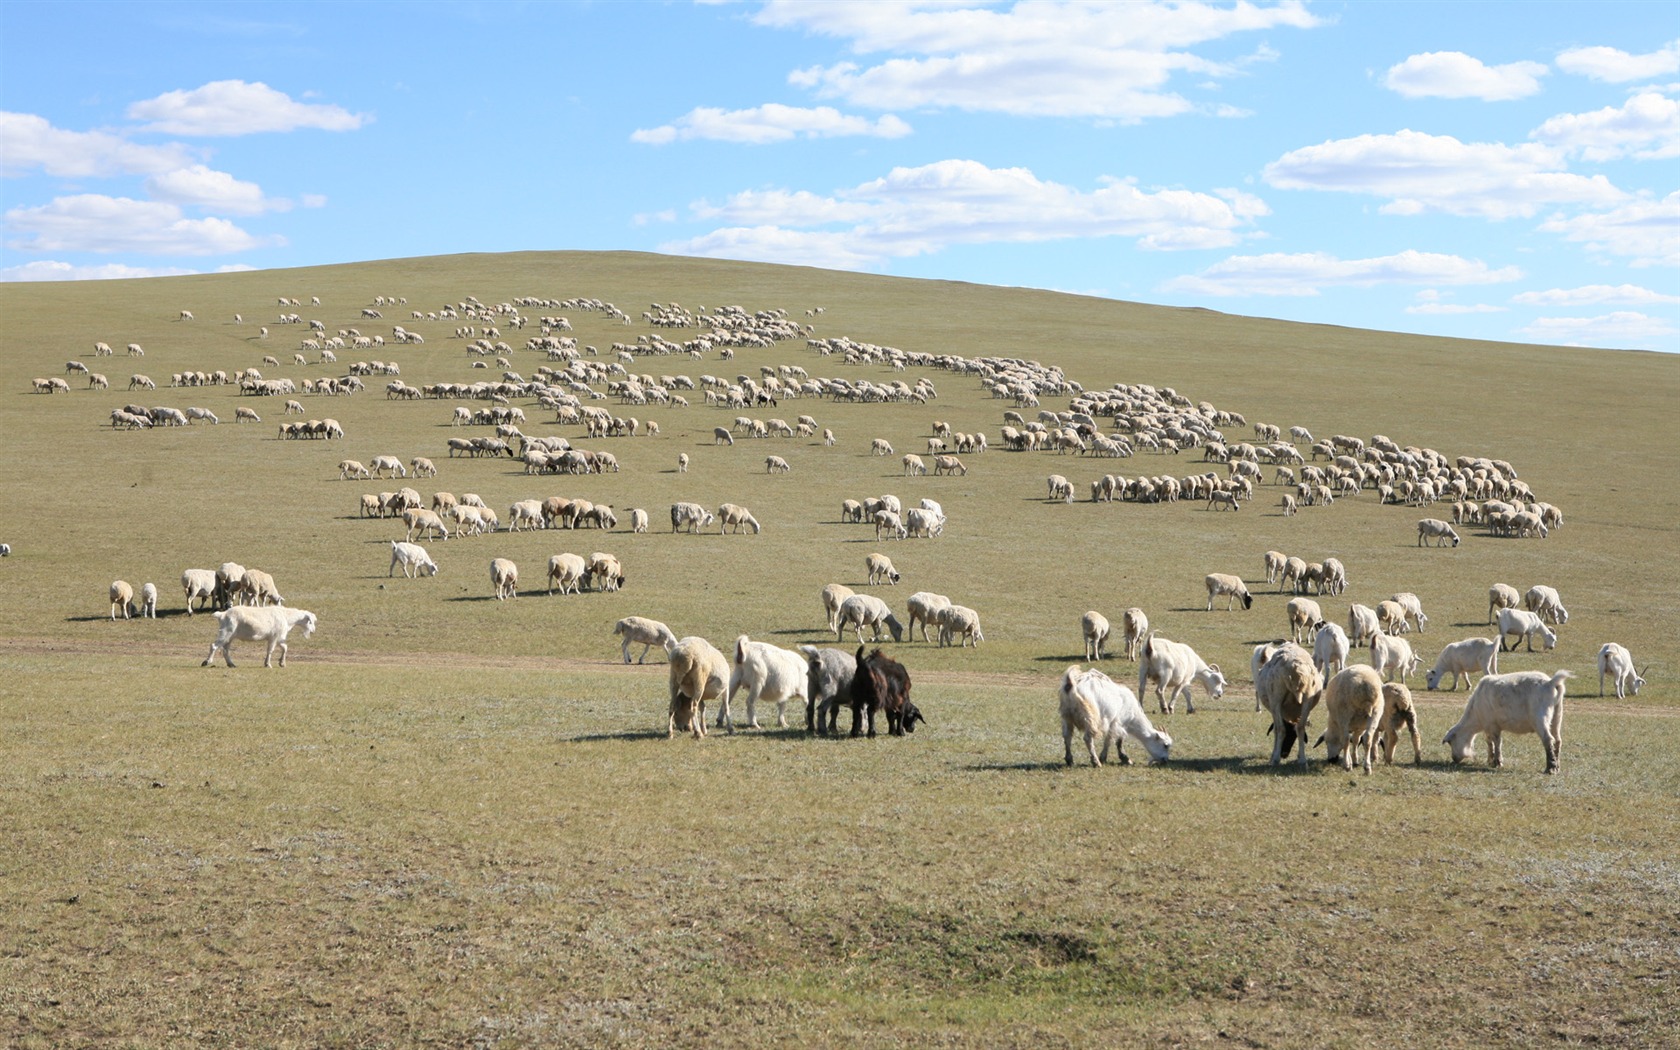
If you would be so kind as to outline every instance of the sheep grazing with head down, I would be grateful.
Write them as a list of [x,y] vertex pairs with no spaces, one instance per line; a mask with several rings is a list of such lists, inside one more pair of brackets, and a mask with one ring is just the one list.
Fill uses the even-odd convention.
[[1309,712],[1319,701],[1325,682],[1306,650],[1292,642],[1283,641],[1256,647],[1251,663],[1256,693],[1257,709],[1271,713],[1273,744],[1270,764],[1275,767],[1292,748],[1299,746],[1298,764],[1306,765],[1305,731]]
[[1129,765],[1130,761],[1123,748],[1124,738],[1130,736],[1144,746],[1154,761],[1165,762],[1170,758],[1171,737],[1152,726],[1135,693],[1097,669],[1082,671],[1078,665],[1071,665],[1064,674],[1059,691],[1065,765],[1074,764],[1072,740],[1075,731],[1083,735],[1093,767],[1100,767],[1107,759],[1110,744],[1114,744],[1119,763]]
[[1208,594],[1207,611],[1212,611],[1215,598],[1219,596],[1228,596],[1227,612],[1231,610],[1239,598],[1243,603],[1245,610],[1252,607],[1253,599],[1241,578],[1233,575],[1220,573],[1210,573],[1205,578],[1205,583]]
[[705,702],[722,698],[729,679],[730,667],[728,659],[705,639],[697,636],[690,636],[679,640],[669,651],[669,685],[668,738],[674,737],[679,730],[690,731],[696,739],[705,737]]
[[1569,670],[1560,670],[1550,675],[1537,670],[1484,676],[1471,692],[1461,719],[1447,733],[1442,742],[1451,749],[1453,763],[1460,764],[1472,757],[1476,737],[1485,734],[1488,738],[1490,767],[1502,766],[1502,733],[1538,733],[1546,753],[1546,774],[1556,773],[1560,765],[1562,708],[1567,680],[1573,676]]
[[1111,629],[1109,621],[1099,612],[1092,610],[1086,612],[1081,619],[1081,632],[1085,648],[1085,660],[1097,661],[1103,659],[1103,648],[1107,641]]
[[1384,763],[1391,766],[1401,730],[1409,731],[1414,751],[1414,764],[1421,764],[1421,742],[1416,709],[1409,689],[1402,683],[1384,683],[1383,688],[1383,715],[1379,730]]
[[902,641],[904,629],[884,601],[874,596],[866,594],[855,594],[842,602],[835,618],[837,642],[843,637],[844,630],[849,626],[855,627],[858,642],[864,641],[862,632],[865,627],[871,628],[871,641],[879,641],[882,624],[886,626],[895,642]]
[[156,619],[156,610],[158,598],[158,589],[154,583],[148,582],[142,585],[140,592],[140,617]]
[[668,653],[677,643],[677,639],[669,627],[660,621],[638,616],[631,616],[618,620],[612,631],[613,635],[622,638],[621,652],[625,664],[631,663],[630,647],[634,644],[643,644],[643,649],[636,663],[643,663],[649,650],[656,645]]
[[110,611],[110,619],[115,620],[120,610],[123,619],[129,619],[135,611],[134,592],[132,585],[123,580],[116,580],[109,585]]
[[1645,682],[1644,677],[1637,671],[1630,651],[1618,643],[1610,642],[1603,645],[1597,654],[1596,663],[1600,682],[1599,697],[1604,696],[1604,682],[1607,675],[1615,682],[1615,696],[1623,700],[1630,691],[1636,697]]
[[1324,686],[1323,697],[1327,715],[1327,729],[1319,741],[1327,745],[1329,761],[1350,771],[1358,758],[1359,747],[1364,744],[1364,756],[1361,764],[1366,776],[1371,774],[1384,710],[1384,684],[1373,669],[1363,665],[1354,665],[1341,671]]
[[876,735],[875,716],[878,709],[886,714],[889,734],[895,736],[913,733],[917,722],[926,722],[925,718],[910,698],[910,677],[902,664],[875,649],[866,657],[861,644],[855,655],[857,670],[852,682],[851,701],[853,714],[851,736],[858,736],[863,723],[867,722],[867,735],[872,738]]

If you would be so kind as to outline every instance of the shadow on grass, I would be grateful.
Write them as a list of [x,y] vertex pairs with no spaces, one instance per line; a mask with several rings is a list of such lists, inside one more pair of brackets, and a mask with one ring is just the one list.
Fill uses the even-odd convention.
[[[648,729],[586,734],[564,737],[566,742],[610,742],[648,740],[667,740],[667,731]],[[681,731],[676,735],[680,738],[687,738],[690,734],[686,731]]]

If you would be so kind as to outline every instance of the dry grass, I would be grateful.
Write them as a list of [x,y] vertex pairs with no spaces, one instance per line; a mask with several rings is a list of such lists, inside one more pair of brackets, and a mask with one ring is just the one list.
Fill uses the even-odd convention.
[[[0,287],[0,482],[7,624],[0,626],[0,708],[14,752],[1,776],[0,1039],[19,1045],[583,1045],[1220,1044],[1275,1046],[1667,1044],[1680,1005],[1677,896],[1676,503],[1661,439],[1679,373],[1669,357],[1406,338],[1001,289],[630,255],[511,255],[139,282]],[[377,292],[429,307],[466,297],[599,295],[636,314],[649,301],[824,309],[817,332],[936,352],[1027,356],[1059,364],[1087,386],[1146,381],[1264,420],[1507,458],[1568,523],[1544,543],[1469,536],[1458,550],[1417,550],[1409,511],[1358,498],[1284,520],[1261,502],[1244,510],[1042,503],[1043,476],[1193,472],[1195,456],[1104,462],[987,452],[962,479],[907,479],[865,450],[873,435],[918,452],[933,418],[995,434],[1003,406],[954,374],[930,372],[942,396],[925,407],[790,402],[756,416],[814,414],[843,444],[709,441],[732,411],[652,409],[661,438],[591,441],[537,419],[524,429],[614,451],[627,469],[601,479],[531,479],[490,461],[446,461],[448,404],[361,397],[307,404],[345,423],[344,443],[278,442],[279,402],[257,402],[264,424],[133,434],[98,425],[123,401],[210,407],[227,421],[239,399],[225,388],[126,395],[127,373],[247,367],[269,352],[289,362],[297,329],[254,339],[276,295],[321,296],[328,327],[349,326]],[[1268,547],[1347,562],[1355,601],[1415,590],[1433,618],[1420,648],[1481,632],[1490,582],[1556,584],[1573,613],[1556,654],[1507,656],[1502,668],[1575,669],[1561,777],[1543,778],[1533,737],[1510,741],[1507,770],[1453,769],[1437,742],[1463,697],[1422,695],[1426,764],[1359,775],[1266,769],[1267,738],[1244,687],[1165,722],[1177,742],[1170,766],[1063,770],[1052,697],[1056,676],[1079,656],[1078,615],[1142,605],[1157,627],[1245,678],[1248,645],[1283,632],[1282,598],[1261,592],[1250,613],[1203,613],[1202,574],[1235,570],[1253,581]],[[977,652],[898,646],[931,723],[911,740],[812,741],[796,730],[666,742],[663,667],[619,668],[609,624],[637,612],[724,644],[741,631],[786,645],[821,640],[820,585],[862,582],[864,555],[879,548],[906,574],[888,601],[930,588],[981,610],[988,640]],[[558,493],[652,511],[654,534],[507,534],[428,544],[444,570],[436,580],[386,579],[391,524],[354,518],[361,485],[337,480],[336,461],[388,453],[437,460],[436,489],[480,492],[492,506]],[[212,625],[179,613],[179,570],[233,559],[274,572],[289,600],[322,616],[285,670],[199,669]],[[841,497],[936,496],[953,519],[944,539],[884,545],[837,521]],[[618,552],[632,580],[621,595],[541,596],[542,563],[561,549]],[[762,536],[670,536],[660,526],[673,499],[746,503],[767,526]],[[474,378],[447,322],[412,322],[428,343],[365,355],[399,360],[409,383]],[[647,371],[731,374],[789,361],[820,375],[892,377],[785,346],[722,362],[650,361]],[[1613,638],[1653,665],[1638,700],[1598,702],[1591,654]],[[166,616],[148,623],[109,623],[104,588],[116,577],[160,584]],[[33,395],[27,382],[77,358],[114,380],[109,394]],[[514,557],[532,593],[502,605],[488,598],[490,557]],[[641,332],[572,312],[581,340],[603,346]],[[794,464],[785,478],[762,474],[770,451]],[[92,359],[94,339],[118,345],[117,359]]]

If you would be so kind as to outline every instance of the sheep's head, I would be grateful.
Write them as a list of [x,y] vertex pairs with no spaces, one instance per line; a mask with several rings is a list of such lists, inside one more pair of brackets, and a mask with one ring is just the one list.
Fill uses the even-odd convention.
[[317,625],[317,618],[315,614],[311,612],[305,612],[302,617],[301,622],[305,638],[311,637]]
[[1544,649],[1549,652],[1555,648],[1557,641],[1557,633],[1542,625],[1541,630],[1544,643]]
[[902,712],[902,720],[901,725],[903,733],[913,733],[917,722],[926,722],[925,716],[913,702],[906,700]]
[[1143,737],[1143,742],[1153,761],[1161,764],[1170,760],[1170,749],[1173,742],[1169,735],[1156,729]]
[[1437,690],[1440,682],[1443,676],[1443,672],[1439,669],[1433,669],[1426,675],[1426,688],[1431,691]]
[[1252,595],[1245,591],[1242,592],[1241,597],[1245,610],[1250,609],[1252,606],[1253,600]]
[[1227,680],[1216,664],[1208,666],[1202,677],[1204,684],[1208,690],[1211,699],[1220,699],[1225,691]]
[[1452,760],[1455,765],[1462,764],[1471,757],[1474,742],[1475,734],[1456,726],[1448,731],[1442,742],[1451,749]]

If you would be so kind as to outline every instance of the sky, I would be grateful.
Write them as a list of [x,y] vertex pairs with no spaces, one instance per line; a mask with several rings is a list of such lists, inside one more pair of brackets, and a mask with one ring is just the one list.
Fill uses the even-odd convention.
[[1067,3],[1063,2],[99,3],[0,1],[0,281],[67,280],[262,269],[465,252],[628,249],[1037,288],[1248,315],[1434,335],[1680,352],[1680,3]]

